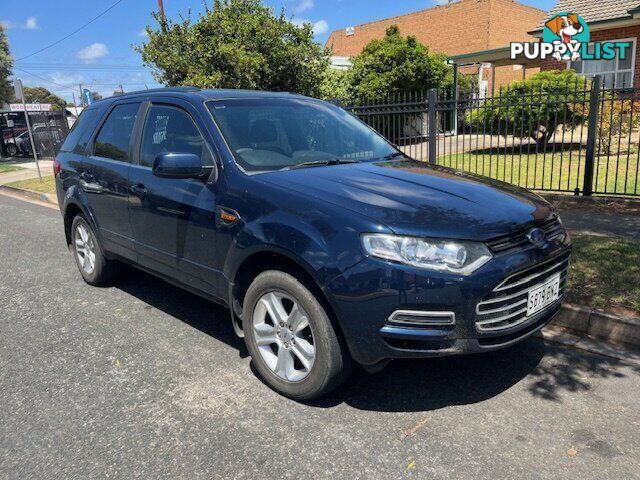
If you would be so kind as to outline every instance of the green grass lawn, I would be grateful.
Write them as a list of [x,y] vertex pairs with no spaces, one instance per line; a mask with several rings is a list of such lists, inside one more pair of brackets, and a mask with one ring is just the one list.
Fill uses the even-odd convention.
[[613,237],[585,236],[577,236],[573,238],[574,248],[568,283],[567,296],[567,301],[606,310],[620,310],[622,314],[630,311],[640,317],[640,241]]
[[[576,187],[582,190],[585,164],[585,150],[547,151],[545,156],[541,153],[536,155],[534,146],[529,153],[525,146],[521,156],[519,146],[514,149],[508,148],[506,154],[471,152],[440,156],[437,160],[439,164],[501,180],[531,189],[573,191]],[[638,169],[639,160],[638,153],[625,153],[619,155],[602,156],[597,159],[594,166],[594,191],[611,194],[640,194],[640,175]]]
[[12,187],[44,193],[49,194],[55,194],[55,180],[53,176],[44,176],[41,182],[38,178],[32,179],[22,180],[10,183],[7,185]]
[[22,170],[23,170],[23,167],[21,167],[13,165],[6,165],[0,164],[0,174],[4,173],[17,171]]

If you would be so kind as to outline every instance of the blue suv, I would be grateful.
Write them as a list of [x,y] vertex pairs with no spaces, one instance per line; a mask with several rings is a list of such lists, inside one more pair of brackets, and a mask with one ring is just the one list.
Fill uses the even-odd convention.
[[534,193],[496,181],[411,159],[350,114],[327,102],[285,93],[174,88],[133,93],[100,101],[85,109],[63,145],[54,165],[59,205],[63,215],[66,238],[84,280],[94,286],[113,281],[123,261],[229,308],[233,329],[244,339],[257,371],[273,389],[295,399],[312,399],[323,394],[347,378],[353,360],[374,372],[394,358],[427,357],[490,351],[516,343],[543,327],[558,312],[565,287],[571,244],[554,208]]

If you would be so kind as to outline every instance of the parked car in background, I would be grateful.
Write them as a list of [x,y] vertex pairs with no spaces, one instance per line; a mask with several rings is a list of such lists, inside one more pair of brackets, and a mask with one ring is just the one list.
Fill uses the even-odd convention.
[[547,324],[558,311],[565,288],[571,243],[554,208],[532,192],[496,181],[412,160],[360,121],[334,105],[293,94],[176,88],[127,94],[95,103],[84,110],[62,147],[54,165],[59,205],[63,216],[66,239],[85,282],[97,286],[112,281],[123,261],[228,307],[235,332],[244,338],[258,373],[273,389],[295,399],[317,398],[347,378],[352,360],[375,372],[392,359],[439,356],[492,351],[519,342]]

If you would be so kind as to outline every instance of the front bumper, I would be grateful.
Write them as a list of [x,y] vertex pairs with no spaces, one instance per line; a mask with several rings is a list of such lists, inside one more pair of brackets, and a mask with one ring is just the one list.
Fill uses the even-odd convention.
[[[366,259],[330,282],[325,290],[335,310],[351,354],[356,361],[365,365],[373,365],[387,359],[433,357],[491,351],[506,347],[523,340],[548,324],[560,310],[561,298],[534,316],[512,326],[493,331],[482,331],[477,326],[477,305],[490,296],[496,287],[509,277],[555,259],[568,258],[571,247],[567,238],[562,242],[551,243],[543,248],[529,246],[495,255],[492,261],[470,276],[461,276],[418,269],[371,258]],[[389,322],[389,318],[397,310],[439,312],[450,312],[455,319],[454,323],[419,327]]]

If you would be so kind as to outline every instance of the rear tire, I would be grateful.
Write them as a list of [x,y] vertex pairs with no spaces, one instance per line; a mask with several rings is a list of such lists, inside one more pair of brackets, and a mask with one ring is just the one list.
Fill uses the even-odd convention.
[[319,397],[336,387],[347,378],[351,368],[351,360],[347,353],[342,349],[335,330],[323,306],[308,288],[291,275],[280,271],[271,270],[262,273],[254,279],[245,296],[243,312],[243,328],[247,347],[258,373],[271,388],[288,397],[298,400],[311,400]]
[[103,286],[113,281],[119,270],[119,265],[114,261],[110,261],[105,258],[102,248],[98,242],[96,234],[83,215],[79,214],[74,218],[71,228],[71,245],[75,260],[79,270],[85,282],[94,286]]
[[14,144],[8,144],[6,148],[7,148],[7,153],[9,157],[15,157],[19,154],[17,146]]

